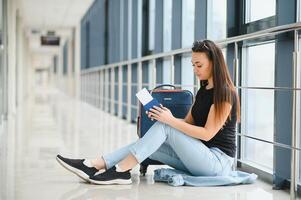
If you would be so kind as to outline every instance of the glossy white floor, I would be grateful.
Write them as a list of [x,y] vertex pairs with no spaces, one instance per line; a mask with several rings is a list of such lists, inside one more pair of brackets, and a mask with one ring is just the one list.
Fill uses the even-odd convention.
[[88,184],[82,181],[77,177],[64,169],[56,162],[55,157],[57,153],[76,158],[86,157],[91,158],[114,150],[137,139],[135,126],[99,110],[85,103],[69,98],[57,90],[40,88],[17,113],[16,117],[11,117],[10,122],[4,129],[8,129],[8,135],[2,131],[0,146],[0,199],[23,199],[27,200],[38,199],[114,199],[118,200],[139,199],[175,199],[246,200],[262,199],[267,200],[289,199],[288,193],[281,191],[273,191],[272,186],[259,180],[255,184],[223,187],[172,187],[162,183],[154,183],[152,178],[154,166],[149,169],[146,177],[139,177],[138,167],[132,170],[133,184],[124,186],[113,185],[109,186],[103,186]]

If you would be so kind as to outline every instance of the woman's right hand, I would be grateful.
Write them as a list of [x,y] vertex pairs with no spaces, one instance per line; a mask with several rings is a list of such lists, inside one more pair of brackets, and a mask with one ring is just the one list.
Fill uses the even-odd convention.
[[153,121],[153,120],[152,116],[150,112],[146,111],[146,114],[148,117],[149,118]]

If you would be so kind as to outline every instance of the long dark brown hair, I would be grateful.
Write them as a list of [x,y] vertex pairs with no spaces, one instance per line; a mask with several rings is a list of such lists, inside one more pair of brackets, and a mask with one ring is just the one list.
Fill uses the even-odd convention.
[[[240,107],[239,98],[236,91],[226,64],[221,49],[213,42],[209,40],[204,40],[200,41],[196,41],[193,43],[192,52],[201,52],[206,54],[208,58],[212,63],[212,71],[214,88],[213,95],[213,101],[215,108],[215,116],[220,120],[223,112],[225,108],[223,103],[228,102],[232,105],[235,103],[236,105],[236,113],[238,121],[240,117]],[[206,80],[201,80],[201,87],[207,85],[208,81]],[[228,118],[231,118],[231,112]]]

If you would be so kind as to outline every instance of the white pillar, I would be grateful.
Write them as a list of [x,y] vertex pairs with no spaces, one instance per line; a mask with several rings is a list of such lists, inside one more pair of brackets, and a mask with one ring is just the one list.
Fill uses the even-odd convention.
[[80,43],[81,37],[80,33],[81,27],[80,22],[76,27],[75,32],[75,36],[74,49],[75,47],[74,64],[75,70],[74,74],[74,78],[75,96],[78,100],[80,97],[81,80],[80,75],[80,67],[81,59],[80,50],[81,48]]
[[57,81],[55,81],[59,84],[56,87],[62,91],[65,91],[65,88],[63,72],[63,67],[64,53],[63,55],[64,49],[65,39],[61,39],[63,40],[60,42],[58,58],[57,73]]
[[8,21],[7,25],[8,31],[8,44],[7,48],[8,52],[8,92],[8,117],[11,115],[15,115],[16,111],[16,47],[16,2],[13,0],[11,1],[7,0],[8,6]]
[[74,63],[73,58],[73,45],[74,47],[73,29],[71,29],[70,37],[68,38],[67,51],[68,55],[67,56],[67,74],[66,78],[67,78],[66,82],[67,86],[67,93],[71,96],[73,97],[74,95],[74,86],[73,82],[74,76],[73,67]]

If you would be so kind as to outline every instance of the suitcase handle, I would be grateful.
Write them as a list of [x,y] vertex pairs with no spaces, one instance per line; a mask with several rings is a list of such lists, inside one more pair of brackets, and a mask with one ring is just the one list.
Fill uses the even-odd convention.
[[162,84],[154,88],[151,92],[151,93],[155,90],[159,88],[166,87],[166,86],[169,87],[173,87],[171,88],[175,89],[177,88],[173,85],[169,84]]

